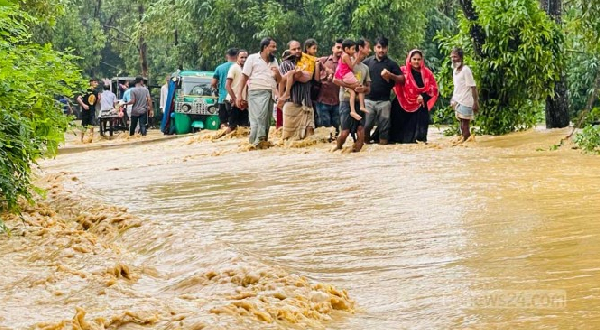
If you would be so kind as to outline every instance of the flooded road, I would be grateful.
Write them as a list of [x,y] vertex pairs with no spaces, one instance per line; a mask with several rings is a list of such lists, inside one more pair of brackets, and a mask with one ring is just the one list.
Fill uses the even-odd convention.
[[[132,251],[172,266],[158,271],[179,272],[188,279],[192,267],[210,267],[229,262],[220,251],[231,248],[239,258],[250,258],[257,264],[278,267],[316,283],[326,282],[346,291],[355,302],[354,313],[335,312],[325,324],[326,329],[590,329],[600,328],[600,174],[600,157],[584,155],[575,150],[547,151],[567,132],[539,130],[498,137],[482,137],[475,143],[453,147],[447,137],[432,136],[430,145],[368,146],[359,154],[330,153],[325,145],[301,149],[273,148],[265,151],[238,152],[239,140],[193,143],[178,139],[155,144],[106,149],[61,155],[41,165],[47,173],[64,171],[78,177],[86,193],[106,203],[127,207],[131,213],[153,223],[131,236],[140,242],[155,236],[154,243],[132,244]],[[176,236],[161,238],[161,232],[176,232]]]

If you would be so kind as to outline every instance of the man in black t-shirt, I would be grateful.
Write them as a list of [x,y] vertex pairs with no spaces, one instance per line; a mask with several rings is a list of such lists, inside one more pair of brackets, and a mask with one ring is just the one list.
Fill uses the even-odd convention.
[[404,77],[397,63],[388,58],[388,39],[384,37],[380,37],[375,40],[375,55],[368,58],[363,61],[369,68],[369,72],[371,80],[370,92],[365,98],[365,102],[366,108],[370,111],[366,114],[365,133],[365,142],[370,144],[370,133],[376,123],[379,130],[379,144],[383,145],[388,144],[391,108],[390,93],[396,82],[404,82]]
[[95,114],[95,106],[100,103],[100,95],[96,89],[98,85],[98,81],[95,79],[89,79],[90,87],[84,95],[78,97],[77,100],[81,107],[82,126],[83,126],[81,137],[81,141],[83,142],[83,138],[88,128],[90,128],[92,137],[93,137],[93,122]]

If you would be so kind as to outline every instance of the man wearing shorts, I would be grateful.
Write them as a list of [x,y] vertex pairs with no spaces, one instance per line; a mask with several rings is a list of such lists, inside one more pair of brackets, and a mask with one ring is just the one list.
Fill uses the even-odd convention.
[[90,129],[93,137],[93,124],[95,113],[95,107],[100,101],[100,96],[96,89],[98,85],[97,79],[90,79],[89,82],[90,86],[85,94],[77,98],[77,102],[80,104],[82,111],[81,110],[82,124],[81,140],[83,143],[83,138],[87,130]]
[[471,69],[463,63],[463,51],[459,48],[454,48],[451,54],[451,58],[453,66],[453,77],[454,89],[451,104],[455,110],[455,116],[461,123],[462,141],[465,141],[471,137],[470,128],[470,123],[474,118],[474,114],[478,112],[479,108],[478,93],[475,81]]

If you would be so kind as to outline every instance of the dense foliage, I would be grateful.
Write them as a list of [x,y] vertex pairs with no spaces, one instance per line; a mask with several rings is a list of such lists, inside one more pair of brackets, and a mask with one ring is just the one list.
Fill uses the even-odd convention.
[[581,133],[576,136],[574,141],[583,151],[587,153],[591,153],[600,154],[600,126],[586,126]]
[[55,99],[57,95],[71,96],[73,89],[80,85],[81,77],[79,70],[73,63],[74,58],[71,54],[55,52],[50,44],[40,45],[31,42],[30,29],[41,21],[21,10],[16,5],[2,5],[0,9],[0,61],[0,196],[2,200],[0,209],[16,210],[19,197],[31,198],[31,165],[40,157],[55,155],[59,143],[63,141],[64,133],[70,120],[63,114]]
[[598,89],[600,89],[600,11],[600,3],[596,1],[575,0],[569,3],[568,12],[569,21],[567,28],[569,45],[571,54],[568,64],[571,84],[570,90],[577,111],[575,125],[583,124],[584,128],[574,140],[584,151],[597,153],[600,145],[600,128],[596,125],[600,124],[600,107],[598,103]]
[[322,55],[327,53],[335,38],[364,36],[372,39],[383,34],[390,39],[392,57],[403,59],[409,49],[422,45],[429,20],[426,14],[441,6],[441,0],[426,0],[418,2],[403,0],[378,0],[374,1],[354,0],[218,0],[193,1],[189,0],[126,1],[120,0],[67,0],[67,12],[72,13],[59,20],[49,36],[57,49],[75,48],[75,54],[82,57],[81,66],[86,74],[99,76],[134,75],[142,73],[145,69],[142,63],[142,41],[146,43],[147,69],[150,77],[161,79],[165,74],[178,68],[210,70],[223,61],[225,49],[235,46],[256,52],[260,38],[270,36],[278,42],[281,51],[292,38],[302,41],[313,37],[320,42]]
[[[558,77],[558,69],[562,64],[561,52],[556,47],[561,44],[562,35],[555,24],[540,8],[537,0],[475,0],[473,3],[479,16],[478,21],[472,22],[462,16],[459,34],[441,39],[441,45],[448,55],[454,46],[459,45],[468,53],[467,60],[478,78],[482,110],[477,122],[482,133],[496,135],[531,127],[538,121],[540,111],[547,96],[552,96],[554,92],[554,82]],[[470,37],[473,24],[481,25],[485,34],[485,42],[481,47],[481,54],[475,53]],[[447,86],[451,85],[451,69],[447,65],[439,76],[442,81],[442,91],[447,95],[452,92]]]

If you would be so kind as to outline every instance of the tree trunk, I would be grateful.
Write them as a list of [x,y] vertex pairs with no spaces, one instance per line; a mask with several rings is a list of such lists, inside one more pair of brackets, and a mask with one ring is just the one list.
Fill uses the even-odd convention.
[[[462,9],[463,13],[468,20],[474,23],[470,29],[470,33],[474,52],[480,59],[486,56],[483,52],[482,48],[485,42],[486,38],[485,32],[478,23],[478,15],[474,8],[471,0],[458,0]],[[479,88],[480,92],[480,103],[485,104],[488,100],[493,99],[498,97],[495,90],[489,88],[490,84],[484,75],[481,79]]]
[[94,16],[95,18],[99,18],[101,14],[102,0],[98,0],[96,5],[94,9]]
[[567,95],[567,89],[566,78],[564,72],[561,72],[561,79],[555,82],[555,94],[554,98],[549,97],[546,99],[545,116],[546,128],[560,128],[568,126],[570,122],[569,105]]
[[[470,32],[473,43],[473,48],[477,56],[484,57],[484,55],[482,51],[482,47],[485,42],[485,34],[482,28],[479,24],[474,24],[471,28]],[[473,22],[478,22],[478,15],[474,8],[472,4],[472,0],[459,0],[462,10],[464,14],[467,19]]]
[[[554,98],[550,97],[546,98],[545,115],[546,128],[560,128],[568,126],[570,122],[569,108],[569,104],[567,96],[568,89],[567,88],[566,76],[564,72],[564,66],[560,66],[559,70],[561,70],[559,80],[555,82],[555,86],[554,90],[555,94]],[[548,15],[554,19],[557,25],[562,26],[562,0],[541,0],[541,5]],[[564,47],[556,47],[559,49],[564,49]]]
[[444,0],[442,4],[442,11],[445,16],[450,17],[455,17],[454,13],[455,13],[454,7],[455,8],[454,4],[454,0]]
[[[143,78],[148,78],[148,72],[147,49],[147,44],[144,37],[144,32],[145,27],[141,25],[140,30],[138,44],[140,64],[141,66],[141,74]],[[141,24],[145,10],[143,4],[139,4],[138,7],[139,21]]]

